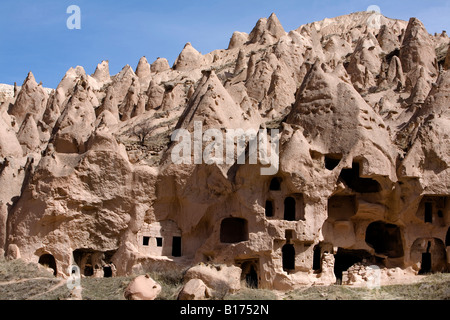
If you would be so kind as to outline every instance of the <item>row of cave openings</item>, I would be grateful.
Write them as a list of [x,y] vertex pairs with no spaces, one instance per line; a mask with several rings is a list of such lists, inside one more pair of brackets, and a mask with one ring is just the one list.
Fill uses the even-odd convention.
[[[339,180],[344,182],[350,189],[357,193],[376,193],[381,191],[381,186],[376,180],[369,178],[360,178],[360,164],[357,162],[353,162],[351,169],[342,169],[339,178]],[[292,221],[305,220],[303,198],[302,194],[296,194],[288,196],[284,200],[283,220]],[[269,187],[269,194],[265,204],[265,216],[268,218],[281,218],[280,215],[276,211],[275,198],[280,198],[279,194],[282,189],[282,178],[278,177],[274,177],[270,182]],[[337,156],[333,156],[327,155],[324,160],[325,166],[328,170],[333,170],[340,162],[340,158]]]
[[[181,257],[182,255],[182,238],[179,236],[173,236],[172,239],[172,243],[171,256],[174,257]],[[146,247],[150,246],[150,241],[151,241],[153,237],[149,236],[143,236],[142,239],[142,244],[145,248]],[[164,241],[164,237],[160,236],[162,237],[154,237],[154,241],[156,242],[156,247],[161,248],[163,247]]]
[[[303,202],[303,198],[301,194],[294,194],[296,195],[291,195],[285,198],[283,202],[284,207],[283,214],[283,220],[289,221],[304,220]],[[269,187],[270,196],[265,203],[265,216],[269,218],[281,218],[277,212],[275,203],[275,199],[280,198],[282,179],[278,177],[276,177],[271,180]]]
[[[97,277],[104,277],[106,278],[115,276],[115,267],[111,260],[116,251],[115,250],[104,252],[97,251],[89,249],[78,249],[73,251],[73,256],[74,262],[80,269],[80,273],[86,277],[96,276]],[[46,253],[39,257],[38,263],[48,268],[52,269],[55,276],[58,274],[56,260],[52,254]]]
[[[366,242],[373,248],[378,255],[374,256],[365,250],[360,250],[339,248],[334,255],[335,260],[334,271],[337,280],[337,284],[341,283],[343,276],[343,272],[356,263],[362,262],[363,260],[370,261],[375,264],[382,263],[383,259],[378,256],[383,254],[389,257],[394,258],[403,256],[403,248],[397,244],[402,241],[399,226],[378,221],[370,224],[367,229],[366,234]],[[258,288],[259,279],[258,274],[258,259],[236,263],[242,268],[242,280],[246,281],[247,285],[252,288]],[[421,268],[418,274],[425,274],[432,273],[436,259],[432,259],[432,246],[436,246],[443,242],[438,239],[429,240],[425,239],[426,250],[421,253]],[[282,267],[285,272],[290,273],[295,270],[296,251],[293,244],[287,243],[282,248]],[[314,272],[320,273],[322,267],[321,263],[323,254],[328,252],[323,249],[323,244],[317,244],[313,250],[313,263],[312,268]],[[438,258],[438,262],[445,266],[446,260],[444,252],[439,252],[442,254]],[[450,227],[446,235],[445,246],[450,246]]]

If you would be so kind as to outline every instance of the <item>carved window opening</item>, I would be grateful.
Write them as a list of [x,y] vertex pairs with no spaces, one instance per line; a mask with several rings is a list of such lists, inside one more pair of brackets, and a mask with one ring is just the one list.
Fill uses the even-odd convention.
[[342,156],[341,155],[337,155],[327,154],[329,155],[325,155],[325,167],[326,169],[331,171],[335,169],[339,164],[341,160]]
[[265,206],[265,213],[266,217],[273,217],[274,215],[274,208],[273,201],[271,200],[267,200]]
[[404,254],[402,242],[401,229],[396,225],[386,223],[379,221],[371,223],[368,227],[367,226],[365,240],[368,245],[375,249],[376,253],[385,255],[391,258],[395,258],[402,257]]
[[180,257],[182,255],[181,252],[182,247],[181,246],[181,237],[173,237],[172,250],[172,256],[175,257]]
[[375,180],[370,178],[362,178],[359,176],[360,170],[360,166],[358,162],[354,162],[351,169],[344,169],[341,171],[340,178],[348,187],[358,193],[375,193],[381,191],[381,187],[379,183]]
[[284,204],[284,220],[291,221],[295,221],[296,219],[296,201],[294,198],[290,197],[289,197],[285,199]]
[[281,189],[281,182],[282,182],[281,178],[276,177],[272,179],[270,183],[269,190],[274,191],[280,191]]
[[248,240],[248,223],[246,219],[238,218],[227,218],[222,221],[220,231],[220,241],[223,243],[236,243]]
[[56,276],[57,274],[57,270],[56,261],[53,255],[49,254],[44,254],[40,256],[38,263],[49,268],[53,269],[53,275]]
[[424,222],[427,223],[432,223],[433,205],[433,203],[431,202],[425,202]]
[[432,259],[430,251],[431,246],[431,242],[428,242],[427,247],[427,251],[422,253],[421,268],[419,272],[419,274],[424,274],[431,273],[432,271]]
[[107,278],[112,277],[112,270],[111,266],[105,266],[103,267],[104,277]]
[[293,245],[291,244],[287,244],[283,246],[282,251],[282,258],[283,270],[286,271],[290,271],[295,270],[295,249]]
[[313,270],[316,271],[320,271],[321,269],[321,247],[320,245],[316,245],[314,248],[313,257]]

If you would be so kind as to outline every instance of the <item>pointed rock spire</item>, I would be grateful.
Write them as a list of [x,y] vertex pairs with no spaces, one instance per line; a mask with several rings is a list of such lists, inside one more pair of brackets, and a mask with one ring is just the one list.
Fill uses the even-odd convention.
[[228,48],[229,50],[232,49],[240,47],[245,44],[249,40],[249,36],[248,34],[244,32],[240,32],[236,31],[237,32],[234,32],[230,40]]
[[236,65],[234,71],[234,75],[236,75],[247,67],[247,63],[245,51],[241,49],[239,52],[236,62]]
[[286,33],[280,22],[275,14],[276,13],[272,13],[268,19],[264,18],[260,18],[255,26],[249,35],[249,39],[250,43],[270,44],[276,42],[280,38],[286,34]]
[[406,75],[406,88],[413,88],[420,75],[420,66],[425,68],[426,77],[432,78],[437,76],[437,59],[433,41],[421,21],[416,18],[410,18],[400,50],[399,57],[402,63],[403,70]]
[[108,110],[115,116],[119,119],[119,112],[118,108],[123,104],[126,97],[131,86],[133,81],[139,82],[139,78],[135,74],[131,67],[127,64],[118,74],[114,76],[111,84],[108,88],[102,105],[96,111],[99,116],[104,110]]
[[[341,80],[336,74],[324,71],[324,64],[318,59],[305,78],[297,94],[296,101],[287,119],[287,124],[298,125],[304,129],[304,135],[314,144],[322,147],[326,152],[344,154],[356,146],[361,139],[377,140],[376,144],[389,146],[390,136],[383,127],[382,120],[364,100],[352,85]],[[390,153],[389,149],[386,153]]]
[[109,64],[109,60],[105,60],[98,64],[94,73],[93,76],[94,79],[101,83],[106,82],[110,80]]
[[37,84],[34,76],[32,72],[29,72],[26,78],[23,83],[22,87],[13,106],[9,110],[8,112],[15,117],[18,123],[21,124],[25,118],[28,113],[32,114],[35,120],[40,121],[45,110],[48,98],[48,94],[42,87]]
[[36,152],[40,146],[41,142],[38,128],[32,114],[28,113],[26,116],[18,132],[17,137],[20,144],[21,144],[25,154],[32,152]]
[[147,60],[145,56],[141,57],[136,68],[135,75],[142,79],[147,78],[149,77],[151,72],[150,67],[150,65]]
[[165,71],[170,69],[169,63],[168,62],[166,58],[162,58],[158,57],[151,65],[150,68],[152,73],[157,73]]
[[181,117],[177,127],[186,128],[193,128],[194,121],[202,121],[204,129],[211,128],[228,128],[226,129],[240,128],[245,129],[252,125],[259,125],[259,114],[252,115],[254,121],[246,121],[243,116],[243,111],[237,103],[233,99],[224,87],[214,71],[205,71],[203,76],[189,103],[189,105]]
[[380,31],[377,36],[377,39],[380,45],[384,52],[389,53],[395,50],[400,48],[400,43],[397,36],[394,33],[387,25],[383,25],[380,29]]
[[255,70],[256,64],[256,55],[254,52],[250,57],[248,62],[247,71],[247,80],[252,76]]
[[421,66],[420,72],[420,76],[419,76],[408,100],[409,103],[420,104],[424,103],[429,93],[430,93],[431,87],[430,83],[428,82],[425,73],[425,68]]
[[405,83],[405,79],[400,59],[396,56],[394,56],[391,60],[387,73],[387,79],[386,79],[389,85],[393,85],[397,86],[404,87]]
[[77,84],[73,95],[70,99],[67,105],[63,111],[55,126],[56,132],[53,144],[57,152],[66,153],[82,153],[86,151],[86,143],[88,140],[95,127],[96,116],[92,99],[92,92],[91,88],[86,86],[86,79],[81,79]]
[[366,76],[373,77],[373,78],[379,74],[381,69],[381,60],[380,56],[382,51],[377,39],[369,31],[368,35],[364,36],[359,39],[355,49],[350,58],[350,62],[348,66],[347,71],[355,87],[359,91],[370,88],[368,86],[375,84],[370,81],[370,84],[366,82]]
[[145,112],[146,100],[145,95],[139,95],[138,102],[133,111],[131,115],[131,118],[137,117]]
[[182,71],[194,69],[200,67],[203,61],[203,57],[200,52],[199,52],[188,42],[180,54],[177,58],[174,64],[174,69],[178,71]]
[[278,18],[275,13],[272,13],[268,19],[267,22],[267,31],[273,36],[278,39],[279,38],[285,35],[286,33]]
[[257,22],[255,26],[252,30],[249,35],[249,42],[251,43],[255,43],[260,42],[264,33],[266,29],[267,23],[267,19],[265,18],[260,18]]
[[119,108],[119,113],[121,116],[121,121],[125,121],[131,118],[134,111],[138,103],[139,98],[140,86],[139,82],[138,80],[137,82],[135,78],[133,78],[132,83],[128,91],[123,103]]
[[149,110],[159,108],[162,104],[163,99],[165,91],[163,87],[159,85],[153,80],[149,83],[149,87],[147,91],[148,101],[147,100],[146,110]]
[[6,157],[14,157],[21,158],[23,154],[23,151],[19,142],[17,138],[14,129],[10,125],[10,124],[6,122],[2,116],[0,116],[0,158],[3,159]]

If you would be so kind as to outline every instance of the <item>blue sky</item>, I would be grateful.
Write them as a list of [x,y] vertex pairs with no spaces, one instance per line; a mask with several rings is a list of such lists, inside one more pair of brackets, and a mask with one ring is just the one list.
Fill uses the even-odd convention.
[[[358,11],[365,11],[369,5],[379,5],[384,16],[407,20],[411,17],[417,17],[423,22],[430,33],[438,32],[449,29],[450,0],[434,1],[415,0],[411,1],[373,1],[341,1],[255,0],[185,0],[161,1],[147,0],[108,1],[102,0],[0,0],[0,83],[21,84],[29,71],[33,72],[38,82],[42,81],[45,87],[56,87],[68,69],[80,65],[84,67],[87,73],[92,74],[97,64],[104,60],[109,60],[111,74],[116,74],[127,64],[135,68],[140,57],[146,56],[150,63],[158,57],[166,57],[172,65],[185,43],[190,42],[198,50],[204,54],[214,50],[227,48],[230,37],[234,31],[250,32],[260,17],[267,17],[274,11],[287,31],[295,29],[303,24]],[[66,22],[70,15],[65,12],[69,5],[78,5],[81,10],[81,30],[68,30]]]

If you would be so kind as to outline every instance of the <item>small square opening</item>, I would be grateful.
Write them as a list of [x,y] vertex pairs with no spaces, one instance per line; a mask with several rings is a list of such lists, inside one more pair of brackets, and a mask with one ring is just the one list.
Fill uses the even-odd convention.
[[162,247],[163,243],[163,238],[157,237],[156,240],[157,247]]
[[149,244],[150,237],[144,236],[143,239],[143,246],[148,246]]

